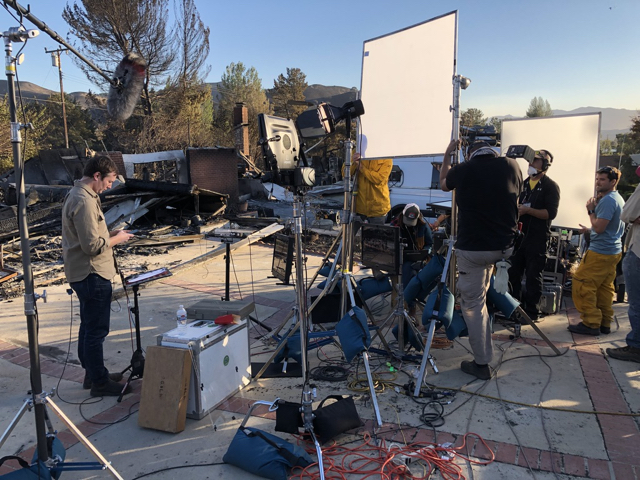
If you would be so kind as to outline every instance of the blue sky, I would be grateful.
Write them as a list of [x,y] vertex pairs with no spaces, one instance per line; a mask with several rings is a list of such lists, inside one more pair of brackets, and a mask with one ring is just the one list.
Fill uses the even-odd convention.
[[[425,0],[325,0],[321,2],[308,0],[245,0],[239,1],[195,0],[205,25],[211,27],[210,82],[218,81],[226,66],[235,61],[255,67],[265,88],[272,87],[274,79],[288,67],[298,67],[306,74],[308,83],[359,87],[363,41],[418,23],[454,10],[459,10],[458,72],[472,79],[472,84],[461,96],[461,108],[479,108],[487,115],[523,115],[534,96],[541,96],[549,101],[553,109],[569,110],[586,106],[640,109],[640,40],[638,36],[640,0],[551,0],[531,1],[519,0],[461,1]],[[44,49],[56,48],[56,43],[43,33],[24,48],[25,62],[19,69],[20,80],[29,81],[53,90],[59,90],[58,75]],[[55,0],[29,0],[33,14],[66,39],[68,28],[60,16],[66,2]],[[90,84],[68,56],[63,56],[64,91],[97,91],[101,88]],[[0,9],[1,30],[17,25],[6,11]]]

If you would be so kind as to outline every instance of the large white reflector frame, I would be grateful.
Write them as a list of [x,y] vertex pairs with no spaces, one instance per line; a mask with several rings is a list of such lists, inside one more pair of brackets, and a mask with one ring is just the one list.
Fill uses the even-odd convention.
[[364,41],[361,86],[361,97],[366,113],[360,118],[361,132],[366,138],[366,151],[361,152],[367,159],[406,156],[417,156],[442,153],[451,137],[452,115],[450,108],[452,101],[457,49],[457,10],[419,24],[379,37]]
[[[511,145],[528,145],[535,150],[544,149],[549,150],[555,158],[547,173],[560,187],[561,197],[558,213],[552,225],[557,227],[579,229],[579,224],[590,225],[585,205],[588,199],[594,195],[595,175],[599,157],[599,134],[601,117],[600,113],[583,114],[510,120],[502,121],[501,146],[503,155]],[[527,177],[528,163],[522,159],[517,160],[523,172],[523,178]]]

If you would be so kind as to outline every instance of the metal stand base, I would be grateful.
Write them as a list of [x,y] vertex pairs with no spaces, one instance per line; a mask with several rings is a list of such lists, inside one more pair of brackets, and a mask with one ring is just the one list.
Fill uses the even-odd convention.
[[[59,464],[57,459],[46,459],[50,469],[59,471],[72,470],[108,470],[114,479],[124,480],[112,466],[109,462],[81,432],[54,402],[48,394],[42,392],[39,402],[50,408],[72,433],[98,461],[96,462],[85,462],[75,463],[63,462]],[[29,398],[24,403],[1,437],[0,438],[0,448],[1,448],[26,412],[34,407],[33,399]],[[50,430],[48,436],[55,435],[50,422],[47,422]]]

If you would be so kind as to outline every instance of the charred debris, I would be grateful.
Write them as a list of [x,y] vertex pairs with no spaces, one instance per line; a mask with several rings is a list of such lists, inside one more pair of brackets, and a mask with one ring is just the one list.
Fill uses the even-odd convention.
[[[274,223],[285,223],[291,203],[287,200],[274,202],[267,199],[260,181],[242,175],[244,169],[241,164],[236,175],[217,185],[231,185],[226,193],[204,188],[189,182],[191,175],[184,174],[189,155],[188,149],[186,154],[181,152],[160,152],[157,162],[146,160],[143,167],[126,165],[120,152],[108,152],[115,161],[124,163],[122,171],[138,178],[125,178],[122,174],[112,188],[101,195],[102,206],[109,229],[127,229],[136,232],[136,238],[125,246],[118,246],[121,267],[129,273],[142,272],[156,267],[150,257],[166,254],[177,247],[195,242],[207,236],[229,236],[243,238]],[[64,282],[61,242],[61,216],[62,202],[76,179],[81,178],[86,157],[71,149],[45,151],[25,163],[24,172],[30,242],[30,253],[35,286],[39,288]],[[16,188],[13,170],[0,177],[0,300],[22,295],[22,269]],[[313,231],[318,222],[325,223],[319,228],[331,231],[331,225],[327,225],[326,208],[310,213],[312,218],[307,239],[321,249],[326,240],[318,241],[319,235]],[[324,207],[336,207],[329,202]]]

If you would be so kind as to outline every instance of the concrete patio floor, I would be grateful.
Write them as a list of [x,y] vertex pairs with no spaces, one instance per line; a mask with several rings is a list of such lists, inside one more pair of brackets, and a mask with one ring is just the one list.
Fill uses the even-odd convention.
[[[370,358],[374,372],[386,381],[377,395],[384,426],[374,430],[374,413],[367,391],[351,390],[346,382],[313,381],[319,394],[314,403],[331,394],[353,394],[363,427],[338,437],[335,442],[356,449],[370,433],[379,440],[419,449],[419,445],[452,443],[455,449],[463,445],[467,432],[474,432],[460,452],[480,463],[471,463],[458,456],[452,461],[459,466],[462,479],[590,478],[623,480],[640,478],[640,365],[607,358],[603,352],[609,346],[622,346],[629,328],[625,303],[614,306],[619,325],[610,335],[595,337],[572,335],[566,327],[580,319],[568,298],[558,313],[537,324],[564,354],[558,358],[530,327],[522,327],[522,339],[510,339],[510,332],[497,323],[494,335],[496,377],[488,382],[475,381],[459,369],[460,361],[470,358],[468,341],[462,337],[449,348],[432,350],[440,373],[428,369],[427,382],[439,389],[463,390],[444,408],[444,424],[431,429],[420,418],[425,400],[404,395],[401,386],[409,382],[412,364],[374,355]],[[187,419],[185,431],[173,434],[138,427],[137,418],[142,380],[133,381],[133,391],[119,405],[115,398],[93,399],[80,387],[84,374],[77,359],[75,342],[79,320],[76,298],[66,294],[67,284],[48,288],[48,303],[39,302],[39,340],[44,391],[57,390],[54,401],[125,479],[143,478],[248,479],[259,478],[221,461],[236,430],[254,400],[273,401],[276,397],[299,403],[302,389],[300,378],[262,378],[254,381],[199,421]],[[143,348],[157,344],[155,337],[175,327],[175,312],[180,304],[189,305],[204,298],[220,298],[224,293],[224,261],[221,256],[175,272],[174,276],[147,284],[140,291],[140,319]],[[272,247],[255,244],[232,252],[231,297],[254,300],[258,319],[270,326],[280,325],[294,304],[295,294],[292,286],[280,286],[271,275]],[[1,301],[0,367],[1,377],[0,428],[3,432],[23,403],[30,388],[27,334],[23,300]],[[112,371],[122,371],[130,362],[133,342],[124,297],[112,303],[112,327],[105,343],[106,366]],[[0,455],[18,454],[30,461],[36,442],[33,413],[26,413],[4,445]],[[189,259],[208,254],[219,242],[206,240],[147,261],[172,268]],[[66,461],[93,461],[90,453],[52,414],[52,420],[66,446]],[[275,345],[260,338],[265,330],[251,326],[252,361],[266,361]],[[311,369],[327,359],[339,360],[340,353],[332,344],[309,352]],[[275,416],[262,408],[248,423],[273,433]],[[63,472],[62,479],[110,478],[108,471]],[[379,323],[389,314],[389,297],[369,301]],[[322,257],[309,254],[307,264],[308,276],[313,274]],[[330,448],[325,453],[326,461],[338,461],[345,456]],[[9,472],[17,464],[11,463],[0,468],[0,474]],[[356,479],[363,476],[352,472],[343,478]],[[293,442],[297,440],[288,434],[275,433]],[[387,361],[399,371],[391,373]],[[437,471],[431,478],[445,478]]]

